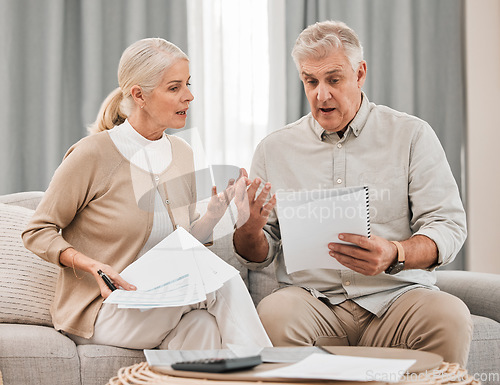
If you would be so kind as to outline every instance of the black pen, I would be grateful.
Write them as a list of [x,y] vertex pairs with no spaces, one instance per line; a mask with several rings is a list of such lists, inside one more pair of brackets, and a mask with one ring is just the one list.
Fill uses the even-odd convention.
[[97,272],[104,281],[110,290],[113,291],[117,289],[116,287],[111,280],[102,270],[98,270]]

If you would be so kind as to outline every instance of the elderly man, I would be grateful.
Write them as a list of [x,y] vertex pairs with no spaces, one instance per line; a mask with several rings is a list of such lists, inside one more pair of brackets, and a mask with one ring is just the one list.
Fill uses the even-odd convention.
[[[258,307],[259,315],[274,345],[350,345],[406,348],[434,352],[451,362],[466,364],[472,332],[470,313],[460,300],[436,289],[434,269],[453,260],[466,238],[465,214],[456,184],[439,141],[430,126],[420,119],[370,102],[362,90],[368,67],[363,58],[363,49],[355,32],[342,22],[326,21],[309,26],[299,36],[292,52],[311,110],[309,114],[266,137],[259,145],[254,156],[247,194],[239,202],[248,199],[250,210],[248,219],[239,224],[234,234],[234,245],[242,263],[251,269],[259,269],[276,260],[276,273],[281,288],[263,299]],[[279,224],[275,209],[275,192],[325,189],[366,185],[370,187],[371,224],[372,236],[368,238],[353,234],[340,234],[339,238],[349,244],[339,243],[333,238],[328,246],[329,255],[347,268],[342,270],[312,269],[287,274],[282,250]]]

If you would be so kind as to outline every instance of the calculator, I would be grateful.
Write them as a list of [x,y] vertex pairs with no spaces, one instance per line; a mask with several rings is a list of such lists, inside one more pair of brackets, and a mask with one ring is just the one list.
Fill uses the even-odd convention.
[[256,355],[252,356],[229,358],[209,358],[187,361],[178,362],[171,365],[172,369],[179,370],[188,371],[205,372],[220,373],[248,369],[256,366],[262,363],[261,355]]

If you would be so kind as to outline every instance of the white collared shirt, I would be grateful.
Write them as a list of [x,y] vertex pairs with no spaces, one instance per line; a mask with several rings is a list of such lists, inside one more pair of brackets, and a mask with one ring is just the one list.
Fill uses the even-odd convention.
[[[153,141],[149,140],[138,133],[126,119],[124,123],[109,130],[109,134],[113,142],[123,156],[132,164],[150,173],[153,181],[158,185],[159,175],[165,171],[172,162],[172,151],[171,144],[164,132],[160,139]],[[157,189],[155,195],[153,227],[147,241],[137,257],[137,259],[167,236],[173,231],[173,226],[167,210]]]

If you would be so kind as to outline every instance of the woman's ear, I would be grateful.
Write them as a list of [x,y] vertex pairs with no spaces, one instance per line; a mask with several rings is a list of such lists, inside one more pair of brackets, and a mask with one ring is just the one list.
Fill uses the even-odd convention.
[[143,108],[145,104],[145,96],[143,92],[141,87],[137,85],[132,86],[132,87],[130,92],[132,97],[137,105],[141,108]]

